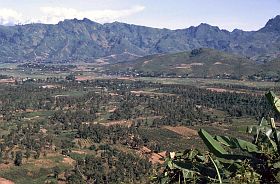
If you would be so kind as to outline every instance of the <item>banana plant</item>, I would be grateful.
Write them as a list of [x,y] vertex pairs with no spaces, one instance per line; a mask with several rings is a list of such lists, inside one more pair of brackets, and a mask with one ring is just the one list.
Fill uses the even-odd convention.
[[[173,153],[165,160],[165,168],[161,175],[155,180],[159,183],[241,183],[280,183],[280,132],[276,128],[274,118],[262,119],[258,126],[251,126],[246,129],[248,133],[254,134],[254,140],[251,142],[233,137],[225,136],[213,136],[203,129],[199,130],[199,135],[208,149],[208,152],[201,152],[195,149],[182,152]],[[275,111],[280,114],[280,99],[272,92],[270,92],[265,95]],[[235,152],[238,148],[238,153]]]
[[[175,182],[184,183],[229,183],[233,181],[237,183],[242,183],[242,181],[250,181],[250,183],[259,183],[261,175],[257,173],[251,165],[250,161],[256,162],[256,158],[248,154],[258,154],[262,153],[255,144],[239,139],[223,136],[218,136],[214,137],[205,130],[201,129],[199,135],[210,151],[203,153],[195,149],[193,150],[188,150],[182,153],[178,152],[173,156],[168,157],[165,162],[165,170],[159,178],[158,183],[177,183]],[[241,155],[235,154],[229,149],[238,149],[248,153]]]

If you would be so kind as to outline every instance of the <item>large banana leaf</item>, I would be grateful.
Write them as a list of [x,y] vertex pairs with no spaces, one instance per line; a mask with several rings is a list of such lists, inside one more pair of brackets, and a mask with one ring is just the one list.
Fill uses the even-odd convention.
[[198,133],[204,142],[205,144],[211,152],[218,156],[220,156],[220,157],[225,155],[229,153],[222,147],[220,143],[213,138],[209,133],[202,129],[200,129]]
[[261,152],[256,145],[250,142],[243,140],[226,136],[216,136],[215,139],[219,142],[228,147],[233,148],[238,148],[242,150],[242,151],[246,151],[250,153],[261,153]]
[[246,141],[241,140],[233,138],[225,137],[219,137],[220,140],[222,140],[222,143],[216,140],[206,131],[202,129],[200,129],[198,133],[209,150],[217,157],[231,160],[235,160],[254,159],[250,156],[242,155],[231,154],[226,151],[222,146],[222,144],[231,145],[237,148],[237,147],[251,152],[258,152],[258,149],[253,144]]
[[280,113],[280,99],[276,96],[274,92],[270,91],[265,95],[269,102],[273,107],[276,111],[276,112]]

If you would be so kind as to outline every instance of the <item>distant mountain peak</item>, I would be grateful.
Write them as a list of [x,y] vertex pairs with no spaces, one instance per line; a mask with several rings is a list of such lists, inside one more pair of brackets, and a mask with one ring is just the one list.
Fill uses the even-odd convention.
[[61,24],[65,24],[69,23],[74,24],[78,23],[93,24],[101,24],[99,23],[98,23],[87,18],[79,19],[76,18],[72,19],[66,19],[62,21],[59,22],[58,25]]
[[201,23],[201,25],[200,23],[198,27],[212,27],[212,26],[206,23]]
[[266,23],[265,27],[261,29],[261,31],[272,32],[280,32],[280,15],[275,16],[277,17],[271,19]]

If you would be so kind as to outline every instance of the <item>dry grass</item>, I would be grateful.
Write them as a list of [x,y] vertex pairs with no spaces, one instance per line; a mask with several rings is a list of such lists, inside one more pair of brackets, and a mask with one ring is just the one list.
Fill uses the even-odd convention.
[[40,160],[35,160],[34,163],[35,166],[41,168],[50,168],[54,166],[55,165],[53,161],[48,159],[38,159]]
[[194,137],[194,136],[198,136],[198,135],[197,131],[187,127],[183,126],[178,126],[174,127],[170,126],[164,126],[163,128],[167,129],[174,132],[187,138]]
[[128,120],[123,120],[119,121],[110,121],[105,123],[101,123],[101,125],[107,126],[107,127],[115,125],[119,125],[126,126],[130,127],[132,125],[132,121]]
[[223,92],[238,93],[247,93],[245,91],[235,90],[231,90],[220,88],[206,88],[206,89],[211,91],[214,92],[222,93]]
[[84,154],[88,154],[84,151],[78,150],[72,150],[72,153],[82,154],[80,155]]
[[219,93],[223,92],[227,92],[230,91],[225,89],[219,88],[206,88],[206,89],[211,91],[214,92],[219,92]]
[[165,93],[161,93],[149,91],[144,91],[138,90],[140,91],[130,91],[131,93],[139,96],[140,94],[147,95],[160,95],[173,96],[177,96],[175,94]]

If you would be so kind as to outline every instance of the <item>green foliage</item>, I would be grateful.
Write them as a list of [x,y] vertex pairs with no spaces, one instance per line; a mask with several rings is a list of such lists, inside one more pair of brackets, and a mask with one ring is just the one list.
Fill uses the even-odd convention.
[[129,183],[148,183],[148,176],[151,172],[152,167],[150,162],[145,158],[138,157],[137,155],[132,154],[119,151],[111,147],[107,147],[106,150],[101,150],[98,152],[102,155],[95,154],[97,155],[86,154],[83,158],[71,155],[69,155],[77,161],[75,167],[67,178],[67,183]]
[[214,139],[209,133],[202,129],[198,132],[200,136],[210,151],[217,155],[222,156],[228,154],[224,149],[219,143],[219,142]]
[[[231,78],[235,79],[241,76],[246,76],[253,75],[260,72],[259,67],[254,61],[247,58],[234,55],[212,49],[204,49],[195,49],[190,52],[183,52],[168,54],[160,55],[156,55],[144,57],[138,59],[133,62],[125,62],[114,64],[107,66],[111,73],[117,72],[131,75],[135,75],[137,74],[144,77],[146,76],[155,77],[173,77],[177,76],[186,77],[217,78]],[[127,72],[127,67],[131,69]]]
[[[209,150],[209,152],[201,153],[196,150],[188,150],[183,153],[179,152],[175,153],[170,153],[170,157],[167,158],[165,164],[165,168],[162,175],[158,176],[156,181],[160,183],[188,183],[192,182],[199,183],[233,183],[275,183],[280,182],[280,164],[279,133],[276,129],[275,123],[273,118],[266,120],[263,118],[258,126],[248,127],[248,133],[253,133],[255,138],[252,143],[241,139],[227,136],[213,136],[203,129],[199,130],[199,135]],[[270,92],[265,96],[277,112],[280,113],[280,102],[274,93]]]
[[76,78],[74,74],[70,74],[66,76],[65,79],[70,81],[74,81]]
[[14,163],[17,167],[18,166],[22,165],[22,153],[23,152],[20,151],[16,152],[16,154]]
[[56,166],[51,170],[53,170],[53,174],[56,179],[61,171],[59,167],[57,166]]
[[275,93],[271,91],[267,93],[266,96],[268,100],[275,110],[276,111],[279,113],[280,113],[280,101],[278,97],[274,94]]

